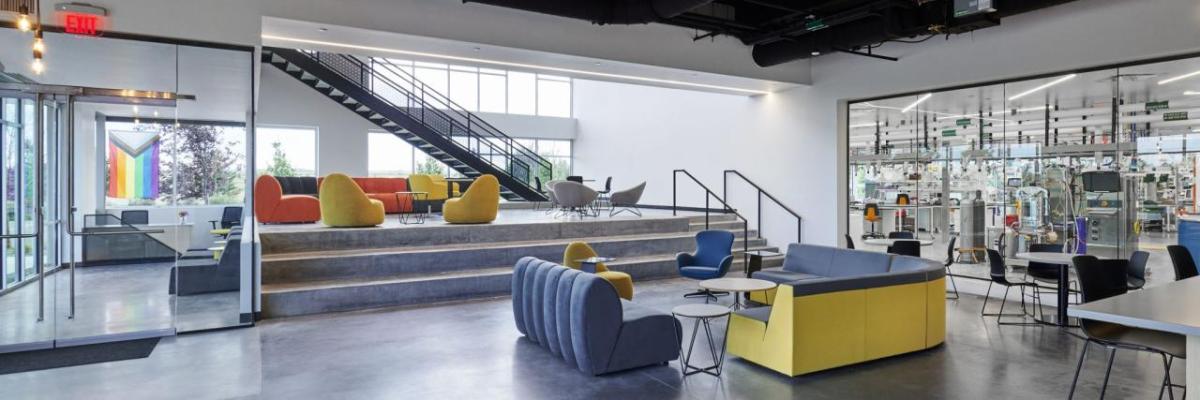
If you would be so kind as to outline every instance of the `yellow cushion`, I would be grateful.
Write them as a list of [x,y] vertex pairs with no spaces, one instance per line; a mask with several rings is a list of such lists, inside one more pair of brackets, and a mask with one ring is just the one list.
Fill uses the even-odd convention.
[[348,175],[338,173],[330,175],[324,178],[319,189],[319,198],[322,221],[329,227],[354,227],[377,226],[384,222],[384,207],[381,201],[368,198],[362,189]]
[[214,235],[215,236],[225,236],[229,234],[231,230],[232,229],[226,228],[220,228],[218,229],[214,229],[210,230],[210,234]]
[[409,175],[409,182],[412,191],[429,193],[425,199],[432,200],[443,200],[447,199],[447,186],[444,177],[420,174]]
[[[629,274],[622,272],[609,270],[604,263],[596,263],[596,275],[612,284],[617,291],[619,296],[628,300],[632,300],[633,296],[633,282],[632,278]],[[569,243],[564,252],[562,265],[575,269],[580,269],[581,265],[580,260],[599,256],[587,243],[578,241]]]
[[443,217],[446,222],[462,224],[473,223],[487,223],[493,221],[497,216],[500,196],[498,179],[491,175],[482,175],[474,181],[467,191],[462,197],[446,200],[443,207]]

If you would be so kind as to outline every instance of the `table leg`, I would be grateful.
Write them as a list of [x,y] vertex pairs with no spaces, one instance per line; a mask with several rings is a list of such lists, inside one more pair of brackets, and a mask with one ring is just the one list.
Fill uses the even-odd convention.
[[1187,336],[1186,341],[1186,364],[1185,383],[1188,389],[1195,389],[1200,390],[1200,336]]
[[1057,303],[1056,313],[1057,317],[1056,324],[1060,326],[1064,326],[1069,325],[1067,312],[1069,292],[1069,265],[1059,265],[1059,275],[1057,293]]

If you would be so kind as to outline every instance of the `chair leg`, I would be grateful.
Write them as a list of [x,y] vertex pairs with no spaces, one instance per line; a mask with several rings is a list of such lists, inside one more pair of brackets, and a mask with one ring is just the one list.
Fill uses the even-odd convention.
[[1008,295],[1011,288],[1011,286],[1007,286],[1005,290],[1005,294],[1002,298],[1002,300],[999,312],[997,314],[997,323],[1000,324],[1000,320],[1003,315],[1003,310],[1007,300],[1007,295]]
[[955,283],[954,278],[950,273],[950,267],[946,265],[946,275],[950,281],[953,295],[953,297],[947,297],[953,299],[959,299],[959,293]]
[[1072,383],[1068,398],[1068,400],[1072,400],[1076,388],[1078,379],[1084,363],[1088,348],[1091,343],[1090,341],[1085,341],[1077,366]]
[[981,307],[981,311],[980,315],[983,316],[987,316],[986,312],[986,308],[993,282],[989,282],[987,290],[983,299],[983,306]]
[[1112,366],[1115,359],[1116,349],[1115,347],[1110,350],[1110,352],[1104,380],[1102,386],[1100,398],[1102,400],[1105,396],[1108,381],[1109,381]]
[[1158,397],[1161,400],[1163,395],[1164,389],[1168,392],[1168,395],[1171,400],[1174,400],[1172,384],[1170,377],[1170,373],[1171,363],[1167,358],[1166,353],[1160,353],[1163,362],[1164,368],[1164,379]]

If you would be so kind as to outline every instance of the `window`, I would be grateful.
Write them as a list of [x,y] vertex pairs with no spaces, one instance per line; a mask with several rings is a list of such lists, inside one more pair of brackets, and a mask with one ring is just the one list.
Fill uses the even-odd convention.
[[543,116],[564,117],[571,117],[571,108],[572,102],[571,95],[572,91],[570,78],[557,76],[543,75],[537,75],[537,115]]
[[483,112],[502,113],[507,113],[507,79],[505,71],[501,71],[484,69],[480,69],[479,80],[479,111]]
[[111,207],[132,206],[204,205],[241,204],[244,198],[245,127],[237,123],[206,123],[181,121],[134,119],[111,117],[105,122],[106,142],[106,204]]
[[374,177],[404,177],[412,174],[414,167],[414,149],[410,144],[394,134],[386,132],[371,132],[368,137],[368,175]]
[[[449,83],[448,72],[446,64],[420,62],[415,62],[414,75],[426,88],[444,96],[448,93]],[[445,108],[444,99],[430,101],[433,107],[440,108]]]
[[372,88],[376,94],[400,107],[410,107],[408,98],[402,93],[413,91],[413,65],[411,61],[392,59],[376,59],[374,67],[376,74],[372,75]]
[[535,146],[530,146],[538,155],[544,158],[551,163],[553,172],[549,179],[559,180],[563,180],[570,174],[572,161],[571,140],[555,140],[539,139],[535,141]]
[[536,115],[536,74],[516,72],[510,71],[508,74],[508,113],[513,114]]
[[469,111],[473,112],[478,111],[479,85],[478,83],[479,75],[476,68],[470,67],[451,66],[449,73],[449,96],[451,101]]
[[275,127],[259,127],[256,131],[255,170],[257,175],[266,174],[276,176],[317,176],[316,155],[317,130],[313,128]]

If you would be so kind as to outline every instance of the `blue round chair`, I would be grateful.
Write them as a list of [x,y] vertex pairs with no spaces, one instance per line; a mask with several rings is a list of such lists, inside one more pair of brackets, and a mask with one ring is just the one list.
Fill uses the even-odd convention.
[[[706,230],[697,233],[696,238],[697,250],[693,253],[677,253],[677,267],[681,276],[698,280],[714,279],[724,277],[728,271],[733,261],[732,248],[735,238],[732,232],[721,230]],[[716,296],[726,294],[702,290],[684,295],[686,297],[704,296],[707,304],[709,299],[716,300]]]

